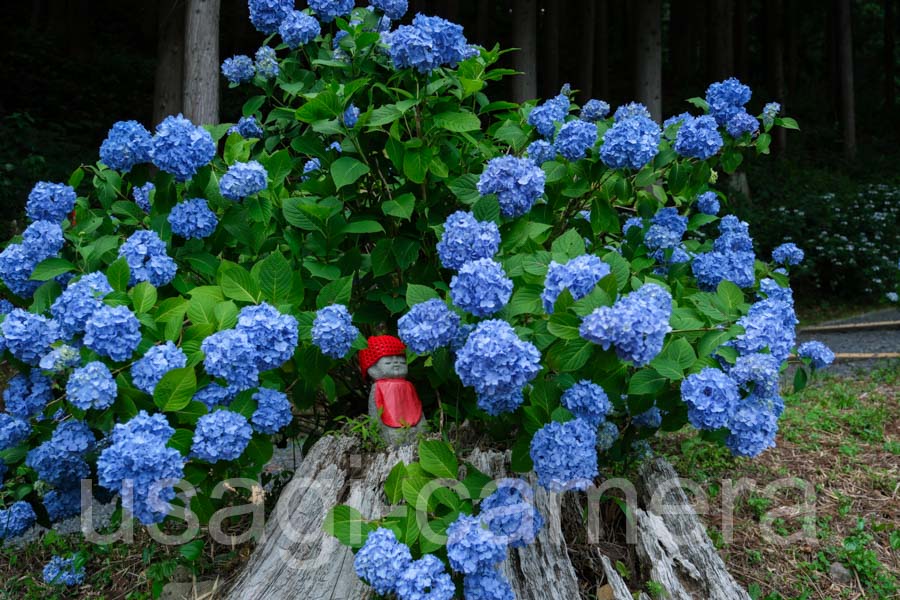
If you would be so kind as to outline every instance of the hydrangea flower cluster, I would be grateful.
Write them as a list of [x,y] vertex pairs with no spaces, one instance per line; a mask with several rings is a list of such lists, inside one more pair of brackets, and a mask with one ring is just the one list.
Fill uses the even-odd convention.
[[673,207],[661,208],[651,220],[651,224],[645,235],[644,243],[652,251],[651,256],[660,263],[675,262],[682,262],[686,260],[683,250],[679,253],[673,252],[671,258],[667,259],[665,250],[678,249],[683,236],[687,229],[687,218],[678,214],[678,210]]
[[583,380],[576,383],[562,394],[561,404],[576,417],[583,420],[594,428],[598,427],[612,408],[611,404],[606,393],[602,387],[588,380]]
[[526,150],[528,158],[538,166],[540,166],[544,163],[556,159],[556,150],[554,146],[545,140],[536,140],[529,145]]
[[563,125],[557,134],[554,146],[557,152],[569,161],[576,161],[585,157],[597,142],[597,127],[592,123],[582,120],[573,120]]
[[230,83],[235,85],[251,81],[255,75],[255,66],[253,61],[249,56],[243,55],[237,55],[224,60],[221,66],[221,71],[223,75]]
[[358,121],[360,114],[360,109],[351,103],[346,109],[342,115],[342,119],[344,124],[348,129],[352,129]]
[[53,489],[46,493],[42,499],[42,502],[47,512],[51,522],[57,522],[78,515],[81,507],[81,493],[79,487],[72,487],[61,490]]
[[614,114],[614,122],[617,123],[632,118],[639,117],[652,120],[652,116],[649,110],[644,104],[637,102],[630,102],[618,107]]
[[531,544],[537,536],[544,524],[543,517],[534,505],[533,491],[525,481],[516,479],[504,479],[498,482],[497,490],[481,502],[479,516],[494,535],[503,538],[510,547],[517,548]]
[[775,248],[772,253],[772,257],[773,261],[779,264],[790,266],[795,266],[801,263],[804,258],[804,254],[803,250],[793,243],[784,243]]
[[508,581],[496,569],[465,576],[463,585],[464,587],[464,597],[468,600],[515,600],[515,595]]
[[346,306],[339,304],[335,304],[321,309],[317,311],[311,332],[313,342],[325,355],[336,359],[343,358],[349,351],[353,343],[360,334],[358,328],[353,325],[351,316]]
[[117,362],[122,362],[131,358],[141,340],[140,323],[133,313],[125,306],[112,307],[104,305],[91,315],[85,326],[84,344],[90,349]]
[[471,314],[480,317],[490,316],[502,309],[510,299],[513,288],[513,282],[506,275],[501,265],[492,259],[484,258],[465,263],[453,277],[450,284],[450,295],[454,305]]
[[29,280],[36,266],[41,262],[57,254],[64,244],[62,229],[58,223],[44,220],[38,220],[30,224],[23,233],[21,244],[10,244],[0,254],[0,278],[13,293],[24,298],[31,297],[42,282]]
[[410,550],[406,545],[399,542],[393,532],[385,528],[379,528],[369,534],[365,544],[356,554],[354,560],[354,567],[358,576],[369,584],[378,595],[387,595],[396,591],[396,587],[401,575],[409,566],[412,562]]
[[258,31],[267,35],[275,33],[281,23],[289,14],[293,10],[294,4],[294,0],[249,0],[248,4],[251,22]]
[[329,23],[338,17],[349,15],[354,7],[354,0],[310,0],[309,5],[312,10],[316,12],[322,22]]
[[770,398],[778,395],[779,385],[779,373],[780,363],[771,354],[753,353],[737,357],[735,364],[729,371],[729,376],[745,391],[761,398]]
[[455,597],[456,588],[442,561],[435,556],[427,553],[421,559],[411,562],[407,568],[402,572],[397,583],[396,591],[399,598],[403,600],[451,600]]
[[53,556],[48,564],[44,567],[42,572],[43,580],[46,584],[71,586],[80,585],[84,582],[85,576],[85,571],[84,566],[76,567],[74,558],[63,558],[59,556]]
[[728,280],[742,288],[751,287],[755,281],[754,267],[755,259],[752,240],[749,235],[749,226],[733,215],[726,215],[719,224],[720,236],[715,240],[712,251],[698,254],[693,261],[692,270],[700,288],[707,291],[715,290],[721,281]]
[[606,131],[600,151],[600,156],[603,163],[611,168],[628,168],[639,170],[652,160],[657,155],[661,134],[660,127],[649,118],[640,115],[618,120],[613,127]]
[[753,134],[757,132],[759,128],[759,123],[757,119],[746,112],[742,110],[733,115],[728,121],[726,125],[727,132],[734,138],[739,138],[746,133]]
[[0,451],[15,447],[27,438],[31,431],[30,425],[25,421],[21,420],[4,412],[0,414]]
[[292,422],[291,406],[285,394],[277,390],[261,387],[252,397],[257,403],[257,407],[250,420],[255,431],[265,434],[275,434]]
[[762,122],[767,129],[773,126],[775,119],[780,112],[782,107],[778,102],[771,102],[764,105],[762,116]]
[[0,540],[5,540],[17,537],[24,533],[36,522],[36,516],[30,504],[24,501],[16,501],[7,509],[0,509]]
[[595,99],[589,99],[582,108],[580,115],[581,119],[588,122],[595,122],[600,120],[606,118],[610,111],[610,106],[607,102]]
[[690,375],[682,381],[681,388],[682,398],[688,406],[688,418],[691,424],[698,429],[705,430],[714,430],[727,426],[739,402],[739,395],[737,384],[720,370],[712,368],[705,368],[701,371]]
[[457,211],[449,216],[444,224],[444,229],[436,248],[442,264],[445,268],[457,270],[468,262],[480,259],[491,258],[497,253],[500,243],[500,234],[496,223],[478,221],[471,212]]
[[399,20],[405,15],[408,10],[408,0],[370,0],[371,6],[382,11],[387,18],[393,20]]
[[292,49],[295,49],[312,41],[321,34],[321,27],[318,20],[310,15],[300,11],[292,10],[281,22],[278,27],[278,31],[286,45]]
[[183,182],[193,177],[198,169],[208,164],[215,156],[216,146],[210,133],[179,114],[180,115],[167,117],[157,126],[150,150],[150,158],[155,166],[175,177],[176,181]]
[[750,354],[768,349],[775,358],[779,364],[788,358],[795,341],[795,328],[797,321],[792,302],[779,297],[770,297],[753,304],[747,314],[739,319],[737,323],[746,330],[733,341],[736,349],[743,355]]
[[615,423],[608,421],[603,421],[600,425],[597,431],[597,447],[599,451],[604,452],[608,450],[612,447],[619,436],[619,431]]
[[26,216],[32,221],[46,221],[57,223],[64,221],[74,208],[76,200],[76,191],[69,185],[41,181],[37,183],[29,194],[26,205]]
[[520,390],[540,372],[540,353],[534,345],[519,338],[513,329],[505,320],[488,320],[478,324],[458,353],[455,365],[455,370],[464,385],[474,388],[479,400],[479,406],[490,414],[497,414],[507,411],[507,402],[495,403],[495,399],[503,400]]
[[111,435],[111,444],[102,451],[98,459],[97,468],[100,485],[121,495],[123,508],[145,524],[160,523],[171,509],[169,502],[176,496],[172,486],[183,478],[185,460],[177,450],[165,446],[174,431],[162,414],[149,415],[142,410],[126,424],[116,424]]
[[306,181],[310,178],[312,173],[320,171],[321,167],[321,161],[317,158],[312,158],[304,164],[302,171],[303,173],[302,181]]
[[802,358],[810,359],[812,366],[816,369],[822,369],[832,364],[835,358],[834,352],[823,343],[818,341],[810,341],[800,345],[798,349],[798,355]]
[[582,491],[589,487],[598,474],[596,429],[582,419],[576,419],[563,423],[552,421],[540,429],[534,436],[531,443],[530,454],[539,483],[543,487],[553,492],[560,492],[573,489]]
[[56,322],[44,317],[16,308],[7,315],[0,328],[6,348],[15,358],[30,365],[37,365],[41,357],[50,351],[50,346],[59,339],[60,332]]
[[246,197],[265,190],[268,184],[268,174],[265,168],[257,161],[251,161],[244,163],[234,163],[220,180],[219,187],[222,196],[234,201],[240,201]]
[[724,142],[718,130],[716,120],[708,115],[697,117],[686,117],[677,133],[674,148],[680,156],[705,160],[715,155],[722,147]]
[[255,70],[257,75],[267,80],[276,78],[280,72],[279,64],[277,60],[277,55],[275,50],[268,46],[261,46],[255,54]]
[[175,262],[167,253],[166,245],[154,230],[137,230],[120,246],[118,255],[125,258],[130,270],[130,285],[134,285],[145,280],[158,288],[171,282],[177,270],[177,266]]
[[135,186],[132,190],[132,194],[136,204],[146,213],[149,213],[151,209],[151,203],[150,194],[155,190],[155,186],[152,182],[148,182],[141,186]]
[[611,307],[606,306],[597,308],[583,320],[580,330],[581,336],[590,342],[601,345],[605,350],[613,345],[619,358],[633,362],[636,367],[648,364],[661,351],[666,333],[670,331],[669,321],[672,310],[672,299],[670,293],[659,285],[648,283],[637,290],[621,298]]
[[697,197],[697,208],[700,213],[710,215],[717,215],[720,210],[720,205],[717,194],[712,191],[708,191],[701,194]]
[[200,239],[208,237],[214,233],[218,225],[218,220],[215,213],[209,208],[206,200],[201,198],[193,198],[177,204],[170,213],[168,219],[174,234],[187,239]]
[[102,410],[112,405],[117,395],[117,386],[112,374],[104,363],[97,361],[93,361],[73,371],[68,380],[66,387],[66,395],[69,402],[78,409],[86,411],[92,408]]
[[217,406],[228,406],[239,391],[236,386],[225,386],[215,383],[211,383],[206,386],[198,390],[193,397],[193,400],[205,404],[210,411]]
[[751,403],[744,403],[736,411],[729,424],[730,434],[726,439],[726,446],[735,456],[753,457],[757,456],[765,450],[774,446],[778,427],[776,414],[764,407],[755,406]]
[[453,67],[473,54],[464,35],[462,27],[439,17],[431,17],[419,14],[413,20],[412,25],[402,25],[395,30],[382,36],[383,41],[388,45],[388,53],[396,69],[413,68],[422,73],[428,73],[442,66]]
[[127,172],[135,165],[150,162],[151,134],[144,126],[134,120],[116,122],[108,133],[107,137],[102,143],[100,149],[100,157],[102,162],[112,169]]
[[501,214],[508,218],[521,216],[530,211],[535,201],[543,195],[545,184],[545,172],[531,160],[509,156],[502,156],[490,160],[487,164],[477,183],[478,192],[483,195],[496,194],[500,205]]
[[166,373],[174,369],[186,367],[187,357],[181,348],[177,347],[172,341],[168,341],[163,345],[156,345],[151,348],[138,360],[131,367],[132,380],[136,387],[148,394],[153,395],[156,386]]
[[83,458],[84,453],[92,447],[95,439],[90,430],[82,422],[72,421],[73,425],[63,427],[62,423],[53,437],[28,452],[25,463],[36,472],[39,479],[62,490],[78,486],[81,479],[90,476],[90,470]]
[[228,135],[236,133],[245,139],[262,138],[264,134],[264,131],[262,127],[254,116],[248,116],[244,117],[241,117],[238,122],[227,131]]
[[659,428],[662,422],[663,412],[655,405],[647,410],[632,417],[632,424],[641,427],[649,429],[655,429]]
[[447,528],[447,552],[451,568],[460,573],[468,575],[486,571],[492,569],[506,558],[507,544],[504,538],[494,534],[479,517],[462,514]]
[[663,122],[662,128],[666,139],[672,140],[671,132],[668,131],[670,127],[687,121],[694,118],[694,116],[687,112],[683,112],[683,113],[670,117]]
[[52,399],[52,382],[49,377],[42,374],[40,370],[34,368],[29,375],[20,373],[10,379],[3,393],[4,406],[9,414],[20,419],[27,420],[41,414]]
[[398,333],[403,342],[415,353],[422,354],[450,345],[458,335],[460,324],[460,317],[455,313],[440,299],[431,299],[424,302],[414,305],[409,312],[398,320]]
[[191,455],[210,463],[215,463],[221,461],[231,461],[239,458],[248,445],[252,436],[252,429],[248,421],[243,415],[227,410],[219,410],[201,416],[197,423],[194,432]]
[[705,99],[709,107],[709,112],[720,126],[726,125],[731,118],[739,112],[743,112],[743,108],[750,100],[752,92],[749,87],[743,84],[737,79],[733,77],[720,82],[711,84],[707,90]]
[[556,124],[563,122],[568,114],[570,106],[570,102],[569,97],[565,94],[559,94],[557,96],[534,108],[529,114],[527,122],[534,127],[543,138],[552,138],[556,129]]
[[541,298],[544,310],[549,314],[553,314],[555,303],[562,291],[567,289],[576,301],[588,295],[595,287],[600,280],[610,274],[610,267],[595,255],[587,254],[578,256],[563,264],[551,260],[545,280]]
[[107,279],[106,275],[101,272],[94,272],[83,276],[78,280],[70,284],[54,302],[51,307],[51,313],[60,330],[62,337],[66,339],[72,339],[78,334],[83,332],[88,318],[103,306],[102,298],[113,291]]

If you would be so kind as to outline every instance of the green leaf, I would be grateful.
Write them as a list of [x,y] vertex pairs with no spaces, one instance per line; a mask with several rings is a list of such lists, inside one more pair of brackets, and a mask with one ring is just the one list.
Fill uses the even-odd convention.
[[473,174],[465,174],[449,182],[448,187],[461,203],[468,205],[474,204],[482,196],[477,188],[478,176]]
[[403,166],[404,175],[412,182],[418,184],[424,183],[427,174],[428,166],[432,156],[427,152],[423,152],[421,148],[409,148],[404,155]]
[[389,200],[382,203],[382,212],[386,215],[408,220],[410,219],[413,213],[415,205],[415,197],[410,193],[399,196],[393,200]]
[[336,160],[331,166],[331,172],[335,187],[338,190],[345,186],[353,184],[361,177],[370,172],[369,167],[356,159],[351,157],[343,157]]
[[130,294],[132,298],[132,305],[136,313],[145,313],[152,309],[157,300],[157,291],[155,287],[148,282],[140,282],[131,290]]
[[419,460],[422,467],[425,471],[437,477],[451,479],[456,479],[458,474],[459,467],[456,455],[452,448],[445,442],[438,440],[424,440],[419,443]]
[[736,150],[731,150],[724,153],[721,158],[721,163],[725,172],[729,174],[733,174],[743,161],[743,156],[741,152]]
[[462,483],[468,493],[470,499],[474,500],[481,499],[486,488],[489,488],[493,480],[492,478],[479,470],[472,464],[466,462],[466,476],[463,480]]
[[218,325],[217,329],[220,330],[231,329],[235,327],[238,317],[238,309],[233,301],[225,301],[217,304],[214,311],[216,321]]
[[511,453],[510,469],[514,472],[519,473],[528,473],[534,469],[534,465],[530,455],[531,436],[520,434],[513,445]]
[[460,132],[477,131],[481,129],[481,123],[479,119],[475,114],[468,112],[445,112],[434,116],[433,118],[435,125],[449,131]]
[[628,395],[653,395],[658,393],[664,388],[667,378],[663,376],[651,367],[647,367],[633,374],[628,386]]
[[225,270],[222,275],[221,286],[222,290],[226,297],[240,301],[255,303],[259,302],[260,291],[258,286],[248,271],[242,267],[236,265],[232,265]]
[[560,255],[566,259],[570,259],[585,253],[585,245],[583,237],[574,229],[569,229],[559,237],[552,243],[551,252],[555,255]]
[[408,284],[406,292],[406,302],[408,307],[412,307],[420,303],[433,299],[440,298],[437,292],[433,289],[429,287],[415,284]]
[[712,331],[708,332],[702,337],[698,346],[698,357],[703,358],[709,356],[723,343],[734,337],[734,334],[729,330],[724,331]]
[[385,494],[390,504],[398,504],[402,499],[402,483],[407,474],[406,465],[402,462],[398,462],[391,471],[388,476],[385,483]]
[[322,288],[319,293],[316,300],[317,308],[322,308],[334,304],[348,304],[351,298],[353,281],[352,275],[332,282]]
[[108,266],[107,273],[107,278],[111,287],[116,291],[126,291],[130,278],[130,269],[124,257],[120,258]]
[[500,216],[500,208],[498,200],[492,196],[487,196],[479,199],[473,207],[473,214],[478,221],[497,221]]
[[383,233],[384,229],[382,225],[376,221],[370,220],[362,220],[348,223],[341,229],[341,233],[346,234],[364,234]]
[[580,319],[576,316],[570,313],[564,312],[556,312],[551,317],[548,323],[548,331],[557,337],[564,340],[574,340],[580,338],[579,327],[580,329]]
[[794,376],[793,384],[795,393],[801,391],[807,386],[808,376],[805,369],[801,366],[798,366]]
[[35,281],[48,281],[58,276],[75,270],[76,266],[64,259],[60,258],[48,258],[37,265],[30,276],[30,280]]
[[204,545],[204,539],[197,539],[184,544],[179,547],[179,552],[182,557],[191,562],[192,562],[201,556]]
[[560,372],[573,372],[582,368],[587,362],[593,352],[594,348],[593,344],[579,337],[575,339],[571,339],[560,345],[555,345],[552,349],[548,359]]
[[787,129],[800,130],[799,126],[796,120],[792,118],[788,117],[784,117],[775,119],[775,124]]
[[192,368],[181,368],[172,370],[166,373],[155,387],[153,397],[157,407],[166,412],[174,412],[185,408],[190,402],[196,390],[196,376]]
[[168,447],[178,450],[182,455],[187,456],[190,452],[193,440],[193,431],[189,429],[176,429],[175,433],[170,437],[166,445]]
[[739,308],[743,305],[745,300],[743,292],[737,285],[732,282],[727,280],[722,280],[717,287],[717,297],[721,300],[723,305],[727,308],[730,315],[739,313]]
[[275,305],[288,303],[292,297],[293,273],[289,262],[279,253],[273,253],[260,263],[258,274],[259,278],[260,290],[265,298]]
[[343,544],[352,548],[359,548],[363,546],[368,535],[373,529],[372,525],[365,520],[360,512],[353,508],[346,505],[340,505],[331,509],[324,520],[324,530]]

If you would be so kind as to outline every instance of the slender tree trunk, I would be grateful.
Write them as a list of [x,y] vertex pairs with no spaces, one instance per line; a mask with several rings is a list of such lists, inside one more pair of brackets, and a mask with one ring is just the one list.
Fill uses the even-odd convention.
[[186,11],[186,24],[184,80],[184,93],[183,98],[185,116],[196,124],[217,124],[219,120],[219,26],[220,0],[187,0]]
[[713,0],[712,6],[713,10],[713,21],[712,25],[713,43],[712,64],[713,76],[714,80],[724,80],[734,74],[733,30],[734,14],[734,4],[732,0]]
[[597,0],[596,12],[595,55],[594,95],[608,100],[610,94],[609,83],[609,41],[608,12],[608,0]]
[[513,6],[513,46],[520,49],[514,54],[514,68],[524,74],[516,76],[513,82],[513,95],[516,102],[523,102],[537,97],[537,0],[517,0]]
[[854,86],[853,54],[852,37],[851,10],[850,0],[838,0],[838,23],[839,31],[838,42],[841,100],[841,120],[845,155],[849,159],[854,159],[856,155],[855,93]]
[[895,31],[896,27],[895,8],[896,0],[884,0],[884,62],[883,66],[884,72],[884,102],[889,118],[893,116],[896,101],[895,88],[896,60],[895,62]]
[[643,0],[635,5],[636,18],[634,22],[638,30],[636,65],[636,95],[638,100],[646,105],[655,120],[661,121],[662,113],[661,95],[662,81],[661,24],[661,0]]
[[[784,48],[784,0],[768,0],[766,9],[768,14],[768,21],[769,33],[768,37],[770,86],[771,92],[776,100],[782,104],[782,108],[786,109],[788,101],[785,91]],[[773,132],[774,150],[782,153],[785,149],[786,139],[785,130],[777,127]]]
[[750,15],[749,4],[748,0],[738,0],[735,5],[734,14],[734,73],[738,78],[745,79],[748,77],[750,71],[749,67],[750,29],[749,25]]
[[153,112],[153,125],[157,124],[167,116],[182,112],[182,107],[184,60],[184,38],[185,12],[182,0],[170,0],[160,3],[158,10],[158,47],[154,89]]
[[582,49],[577,65],[577,77],[575,83],[575,88],[581,90],[580,96],[582,103],[591,98],[593,94],[594,82],[594,69],[596,34],[596,0],[581,0],[578,13],[581,20],[581,35],[577,45]]

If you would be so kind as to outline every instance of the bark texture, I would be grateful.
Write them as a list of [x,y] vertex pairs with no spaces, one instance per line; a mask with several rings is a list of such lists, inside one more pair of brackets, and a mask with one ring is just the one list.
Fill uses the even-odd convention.
[[158,16],[158,38],[157,61],[155,76],[153,110],[153,125],[158,124],[167,116],[182,112],[184,57],[184,40],[185,10],[182,0],[170,0],[165,2],[160,2]]
[[537,0],[518,0],[513,7],[513,46],[520,49],[514,53],[514,68],[522,73],[513,79],[513,94],[515,102],[523,102],[537,97]]
[[634,8],[636,13],[635,23],[637,28],[636,85],[636,92],[637,100],[646,105],[654,119],[658,122],[662,122],[662,64],[661,41],[661,0],[645,0],[637,3]]
[[196,124],[219,124],[219,26],[220,0],[187,0],[184,72],[184,83],[183,106],[185,116]]

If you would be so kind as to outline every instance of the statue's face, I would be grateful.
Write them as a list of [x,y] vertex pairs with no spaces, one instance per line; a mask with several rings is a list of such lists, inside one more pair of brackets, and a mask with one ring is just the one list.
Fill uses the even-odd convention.
[[401,355],[391,356],[380,358],[377,363],[368,369],[368,375],[374,380],[389,378],[405,378],[408,373],[408,369],[405,356]]

